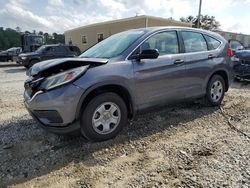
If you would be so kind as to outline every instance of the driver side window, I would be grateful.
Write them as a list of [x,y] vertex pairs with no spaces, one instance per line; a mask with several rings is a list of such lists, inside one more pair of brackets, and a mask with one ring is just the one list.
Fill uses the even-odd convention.
[[145,41],[143,43],[139,48],[138,50],[135,50],[140,53],[144,50],[151,49],[156,49],[159,51],[159,55],[175,54],[179,53],[179,48],[177,34],[175,31],[168,31],[164,32],[158,33],[152,36]]

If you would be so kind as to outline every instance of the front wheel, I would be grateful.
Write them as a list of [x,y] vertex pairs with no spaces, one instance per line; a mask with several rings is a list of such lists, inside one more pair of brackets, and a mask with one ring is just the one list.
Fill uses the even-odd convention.
[[207,104],[208,104],[212,106],[219,106],[221,103],[224,97],[225,91],[226,90],[225,85],[225,80],[219,75],[214,75],[209,81],[207,87],[206,96],[206,100]]
[[120,96],[114,93],[105,93],[99,95],[95,97],[88,103],[86,107],[83,111],[81,117],[81,133],[88,139],[94,141],[102,141],[110,139],[116,136],[122,129],[126,125],[127,121],[127,109],[126,105],[123,100]]
[[29,65],[27,65],[28,67],[29,68],[33,66],[35,64],[39,62],[38,60],[34,59],[30,61]]

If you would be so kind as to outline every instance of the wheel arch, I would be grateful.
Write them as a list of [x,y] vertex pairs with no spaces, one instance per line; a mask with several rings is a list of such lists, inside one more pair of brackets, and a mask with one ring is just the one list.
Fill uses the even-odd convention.
[[41,59],[37,57],[35,58],[31,58],[29,61],[30,64],[32,61],[36,61],[39,62],[40,60]]
[[207,82],[207,86],[209,82],[214,75],[219,75],[223,78],[225,82],[226,90],[225,91],[227,92],[229,88],[229,77],[227,71],[223,70],[218,70],[214,72],[209,78]]
[[102,93],[111,92],[115,93],[121,97],[124,101],[126,105],[128,112],[128,118],[132,120],[135,114],[135,109],[133,99],[129,91],[123,85],[115,84],[109,84],[99,85],[99,84],[96,86],[94,86],[88,89],[84,93],[81,97],[77,106],[76,115],[76,119],[79,119],[82,112],[85,108],[88,103],[92,99],[96,96],[102,94]]

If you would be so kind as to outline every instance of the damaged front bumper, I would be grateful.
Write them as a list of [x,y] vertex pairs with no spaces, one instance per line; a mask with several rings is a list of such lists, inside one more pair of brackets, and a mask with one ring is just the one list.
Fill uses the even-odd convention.
[[84,91],[79,87],[73,84],[69,84],[62,87],[57,88],[46,92],[39,91],[31,97],[30,97],[26,89],[24,95],[24,102],[27,109],[32,117],[39,123],[42,128],[46,129],[51,132],[62,134],[76,131],[80,129],[79,123],[76,119],[76,111],[79,100]]

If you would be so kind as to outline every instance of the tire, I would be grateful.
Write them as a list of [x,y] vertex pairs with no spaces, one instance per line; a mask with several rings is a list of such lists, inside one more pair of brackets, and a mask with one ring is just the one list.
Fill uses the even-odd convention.
[[219,106],[221,103],[224,97],[225,92],[226,88],[225,85],[225,81],[222,76],[218,75],[214,75],[209,81],[207,87],[205,101],[207,105],[212,106]]
[[80,121],[81,127],[81,132],[83,136],[92,141],[102,141],[110,139],[115,137],[122,129],[127,123],[127,109],[126,105],[123,100],[120,96],[114,93],[108,92],[110,93],[104,93],[99,95],[95,97],[88,103],[86,107],[83,111],[81,115]]
[[29,68],[33,66],[35,64],[39,62],[38,60],[34,59],[35,60],[31,60],[29,64],[26,66]]

